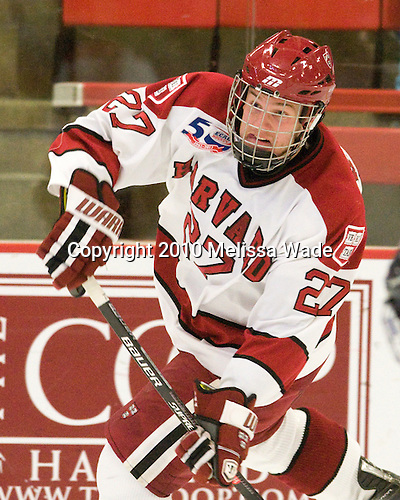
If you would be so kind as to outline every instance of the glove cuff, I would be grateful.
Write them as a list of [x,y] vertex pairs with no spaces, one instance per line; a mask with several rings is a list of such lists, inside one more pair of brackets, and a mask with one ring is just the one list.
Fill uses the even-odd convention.
[[220,424],[228,424],[240,429],[248,435],[251,441],[254,437],[254,433],[258,422],[258,418],[255,413],[246,407],[226,399],[223,409],[220,420]]
[[66,211],[78,217],[90,226],[95,228],[109,237],[115,244],[120,236],[124,220],[121,215],[107,205],[72,184],[71,184],[68,190],[68,194],[66,207]]

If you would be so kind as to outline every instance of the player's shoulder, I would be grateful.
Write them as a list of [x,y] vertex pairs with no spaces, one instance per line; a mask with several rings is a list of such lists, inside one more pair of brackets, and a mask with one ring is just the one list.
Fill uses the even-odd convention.
[[338,266],[357,267],[365,244],[366,236],[365,207],[354,164],[349,156],[342,148],[332,133],[327,127],[320,125],[319,127],[322,138],[320,150],[305,168],[299,170],[293,174],[295,181],[310,194],[313,204],[320,214],[325,224],[327,232],[327,243],[336,249],[335,254],[341,254],[337,259]]
[[344,206],[349,208],[353,212],[355,205],[363,206],[360,181],[357,170],[351,158],[342,148],[331,131],[325,126],[321,124],[318,128],[320,136],[319,145],[316,151],[311,154],[307,164],[293,173],[293,176],[297,183],[309,191],[315,200],[333,206],[339,202],[343,202]]
[[231,77],[219,73],[203,72],[196,72],[186,74],[149,85],[146,90],[146,105],[160,118],[166,118],[171,111],[172,108],[178,106],[192,108],[196,108],[212,116],[221,122],[225,122],[230,89],[233,81]]

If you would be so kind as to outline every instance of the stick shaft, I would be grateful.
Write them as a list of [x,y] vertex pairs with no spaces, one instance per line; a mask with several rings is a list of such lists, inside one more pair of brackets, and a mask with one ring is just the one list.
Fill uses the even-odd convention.
[[[185,405],[140,344],[111,302],[94,277],[92,276],[82,285],[95,305],[99,309],[103,316],[120,339],[146,377],[153,385],[162,398],[188,431],[194,430],[197,426],[195,417]],[[262,498],[242,474],[238,473],[233,483],[235,487],[244,498],[248,500],[262,500]]]

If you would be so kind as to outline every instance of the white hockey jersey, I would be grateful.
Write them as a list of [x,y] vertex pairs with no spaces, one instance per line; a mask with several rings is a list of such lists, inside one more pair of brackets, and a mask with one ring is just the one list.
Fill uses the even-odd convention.
[[68,186],[73,170],[82,168],[111,183],[115,190],[129,186],[166,182],[168,194],[161,204],[155,263],[155,278],[167,329],[176,347],[193,354],[208,369],[220,377],[222,386],[235,386],[247,393],[257,395],[257,406],[269,404],[280,398],[295,380],[312,372],[326,360],[335,342],[334,317],[350,288],[361,258],[366,238],[364,208],[354,165],[325,126],[320,124],[313,133],[312,146],[304,150],[281,172],[267,178],[248,172],[233,156],[225,123],[231,78],[215,73],[193,73],[125,92],[99,109],[65,127],[52,146],[49,155],[52,167],[49,191],[57,195],[59,186]]

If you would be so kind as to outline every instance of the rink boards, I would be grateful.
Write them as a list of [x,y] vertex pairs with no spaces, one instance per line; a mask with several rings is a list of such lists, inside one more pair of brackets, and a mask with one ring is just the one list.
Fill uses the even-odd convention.
[[[39,258],[34,253],[37,243],[0,243],[0,500],[98,500],[95,482],[96,462],[104,441],[104,426],[111,413],[127,401],[146,382],[116,336],[88,298],[73,299],[67,292],[54,289]],[[316,381],[298,403],[298,406],[314,406],[346,427],[359,441],[365,454],[381,466],[399,471],[400,430],[398,424],[400,409],[400,367],[382,320],[382,308],[385,297],[384,279],[394,249],[368,248],[357,279],[337,317],[337,349]],[[164,328],[152,279],[152,256],[146,253],[134,260],[127,255],[111,258],[106,268],[97,274],[100,283],[147,352],[160,368],[175,354]],[[244,468],[244,473],[266,500],[306,500],[306,496],[289,490],[276,480]],[[184,489],[174,494],[173,500],[239,500],[239,494],[233,490],[202,488],[190,482]]]

